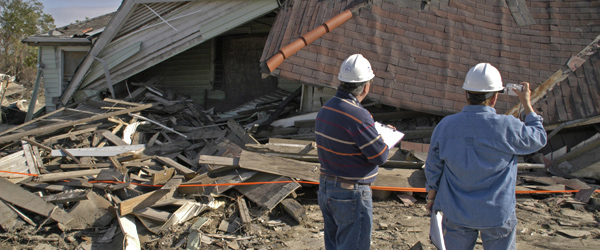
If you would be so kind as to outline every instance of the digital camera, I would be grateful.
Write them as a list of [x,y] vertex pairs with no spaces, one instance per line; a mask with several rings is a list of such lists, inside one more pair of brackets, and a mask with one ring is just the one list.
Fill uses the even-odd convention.
[[515,96],[517,96],[516,92],[513,91],[513,88],[515,88],[519,90],[519,91],[523,91],[524,87],[524,86],[520,84],[508,83],[507,83],[502,93],[505,94]]

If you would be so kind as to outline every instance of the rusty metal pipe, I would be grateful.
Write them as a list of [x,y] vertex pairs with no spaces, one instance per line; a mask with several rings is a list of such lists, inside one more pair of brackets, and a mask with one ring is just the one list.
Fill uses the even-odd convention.
[[267,60],[266,64],[270,72],[272,72],[282,63],[284,59],[288,58],[297,52],[304,47],[308,45],[316,40],[325,34],[331,31],[348,20],[352,17],[352,13],[350,10],[346,10],[327,21],[318,27],[306,33],[296,40],[282,48],[277,53]]

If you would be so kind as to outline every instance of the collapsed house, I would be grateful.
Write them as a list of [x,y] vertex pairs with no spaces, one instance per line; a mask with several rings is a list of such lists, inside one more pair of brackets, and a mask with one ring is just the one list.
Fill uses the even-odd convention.
[[[0,144],[6,151],[0,160],[3,177],[2,187],[13,192],[0,197],[3,201],[58,222],[65,231],[90,227],[119,227],[129,244],[139,245],[134,221],[140,221],[146,229],[158,235],[222,203],[217,197],[234,189],[239,212],[218,222],[220,231],[234,233],[252,221],[247,210],[248,199],[264,213],[283,203],[292,216],[302,222],[302,206],[287,198],[304,183],[318,182],[318,163],[311,129],[314,125],[314,114],[335,92],[338,66],[349,54],[360,53],[372,62],[376,76],[373,90],[364,106],[372,109],[375,119],[396,124],[407,135],[382,168],[375,184],[382,191],[416,191],[425,186],[422,168],[428,148],[427,139],[440,117],[459,111],[464,104],[462,80],[470,67],[481,61],[490,62],[499,69],[505,82],[531,81],[537,108],[552,139],[539,154],[521,158],[519,166],[523,172],[535,172],[534,177],[523,175],[520,191],[566,189],[581,190],[572,204],[585,204],[595,189],[592,178],[598,179],[598,115],[600,88],[598,58],[600,25],[597,21],[600,7],[588,2],[506,1],[479,2],[471,1],[307,1],[291,0],[283,2],[271,0],[249,1],[154,1],[124,0],[117,12],[23,39],[26,44],[39,47],[46,101],[46,114],[0,134]],[[502,95],[496,107],[499,113],[518,114],[517,98]],[[11,219],[0,224],[6,230],[26,219],[11,209]],[[191,228],[187,244],[201,244],[198,237]],[[92,219],[82,212],[83,208],[99,212]],[[232,185],[239,183],[260,183],[275,182],[271,185]],[[538,177],[540,172],[556,175],[552,178]],[[204,224],[197,220],[191,227],[199,228]],[[64,191],[83,187],[84,192]],[[591,180],[586,184],[573,176]],[[23,203],[21,196],[35,202]]]

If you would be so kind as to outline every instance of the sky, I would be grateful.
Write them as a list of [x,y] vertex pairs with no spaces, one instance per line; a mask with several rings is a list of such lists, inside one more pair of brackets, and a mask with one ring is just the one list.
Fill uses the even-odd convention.
[[78,20],[85,20],[86,18],[91,18],[116,11],[123,0],[36,0],[44,5],[43,13],[51,15],[54,18],[56,27],[61,27],[73,23]]

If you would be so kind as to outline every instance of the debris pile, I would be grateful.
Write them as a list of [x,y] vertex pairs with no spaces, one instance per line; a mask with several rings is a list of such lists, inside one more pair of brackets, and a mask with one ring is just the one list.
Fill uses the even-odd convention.
[[[179,248],[196,249],[203,247],[246,249],[272,244],[266,234],[280,230],[289,222],[269,218],[274,211],[284,212],[298,224],[315,230],[303,204],[298,201],[299,191],[306,187],[309,196],[315,195],[319,174],[318,158],[311,128],[315,126],[310,114],[277,120],[292,113],[295,98],[300,94],[280,91],[223,114],[217,114],[198,108],[193,101],[146,87],[141,87],[122,99],[87,100],[79,103],[76,108],[62,108],[0,133],[0,210],[2,214],[0,239],[21,244],[49,244],[68,249],[89,249],[96,247],[139,249]],[[409,205],[421,200],[425,179],[422,169],[428,148],[426,142],[438,119],[407,111],[386,111],[373,114],[376,120],[388,121],[407,134],[404,141],[390,152],[390,159],[381,169],[374,186],[376,198],[384,200],[394,191],[402,203]],[[521,164],[519,191],[581,189],[574,197],[560,201],[585,207],[596,187],[576,179],[569,179],[548,175],[544,163],[526,163],[523,157]]]

